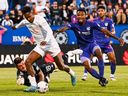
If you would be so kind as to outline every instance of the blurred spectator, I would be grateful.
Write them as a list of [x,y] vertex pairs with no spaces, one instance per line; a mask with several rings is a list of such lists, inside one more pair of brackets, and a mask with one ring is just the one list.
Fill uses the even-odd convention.
[[126,22],[128,25],[128,7],[125,11],[126,15]]
[[0,26],[2,22],[4,17],[3,10],[0,10]]
[[69,20],[68,18],[69,22],[71,22],[71,18],[74,14],[75,10],[74,12],[75,6],[76,5],[70,4],[70,6],[68,6],[68,10],[69,12],[68,16]]
[[107,12],[112,11],[113,11],[112,4],[113,3],[108,3],[107,10]]
[[113,19],[111,20],[115,20],[113,18],[113,11],[108,11],[107,13],[107,17]]
[[26,5],[27,4],[27,0],[18,0],[18,4],[22,7]]
[[6,14],[5,17],[2,22],[2,26],[13,26],[13,22],[10,18],[8,14]]
[[90,6],[90,0],[81,0],[81,2],[79,6],[81,8],[87,7]]
[[118,0],[118,2],[119,8],[123,8],[123,1],[122,0]]
[[28,0],[26,6],[30,6],[30,8],[33,4],[34,2],[37,7],[37,0]]
[[118,0],[110,0],[112,4],[113,8],[115,5],[116,3],[117,5]]
[[68,12],[67,8],[65,4],[63,6],[62,4],[61,16],[62,14],[61,18],[62,17],[63,24],[67,24],[69,17],[68,18],[69,10]]
[[33,1],[32,6],[33,14],[37,15],[38,13],[36,9],[36,3],[34,2]]
[[[9,15],[11,20],[12,20],[14,24],[16,24],[21,21],[23,17],[22,18],[22,13],[20,11],[23,6],[28,5],[26,6],[31,6],[33,10],[33,14],[40,14],[44,17],[45,17],[49,24],[52,25],[59,25],[66,24],[70,22],[74,23],[77,22],[76,17],[75,15],[77,10],[77,6],[79,6],[81,8],[85,8],[87,12],[87,19],[92,19],[97,17],[97,12],[96,8],[98,4],[102,4],[102,5],[106,6],[107,12],[108,17],[113,18],[113,21],[117,24],[124,24],[125,20],[125,16],[127,19],[127,12],[125,15],[124,12],[123,12],[122,16],[121,13],[119,11],[120,7],[122,10],[126,12],[126,10],[128,7],[128,0],[81,0],[79,1],[79,5],[77,5],[78,0],[8,0],[9,2],[12,2],[13,6],[13,10],[11,10]],[[1,0],[0,1],[0,23],[2,22],[3,18],[3,14],[6,12],[8,11],[8,7],[2,7],[8,5],[8,4],[7,0]],[[50,2],[54,2],[53,3],[51,6]],[[5,3],[1,3],[2,2],[6,2]],[[4,11],[4,13],[2,11],[3,9]],[[12,6],[11,3],[10,5]],[[10,8],[12,8],[11,6]],[[2,9],[1,11],[1,7]]]
[[126,22],[126,16],[122,8],[121,7],[117,13],[116,18],[117,21],[116,24],[125,24]]
[[10,18],[13,22],[15,25],[17,22],[16,17],[15,10],[11,10],[9,16]]
[[36,8],[37,13],[44,17],[46,17],[43,11],[44,7],[43,5],[42,7],[42,2],[43,4],[42,0],[38,0]]
[[8,11],[9,6],[8,5],[8,1],[6,0],[0,0],[0,10],[2,10],[4,14]]
[[126,0],[126,4],[125,2],[124,7],[125,9],[128,8],[128,0]]
[[54,1],[52,6],[50,10],[52,22],[52,25],[62,25],[61,11],[60,10],[57,2],[55,1]]
[[21,10],[21,5],[20,4],[16,4],[15,9],[16,11]]
[[5,27],[1,26],[0,27],[0,44],[2,44],[2,36],[7,29]]
[[104,6],[105,6],[106,10],[107,8],[105,0],[101,0],[100,4]]
[[16,24],[20,23],[23,19],[23,15],[21,10],[18,10],[17,14],[15,20],[16,18]]

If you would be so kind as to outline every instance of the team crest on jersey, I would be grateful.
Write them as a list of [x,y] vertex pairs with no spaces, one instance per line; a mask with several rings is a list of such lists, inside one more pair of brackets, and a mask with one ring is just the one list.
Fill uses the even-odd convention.
[[90,29],[90,27],[85,28],[89,31]]
[[108,23],[105,23],[105,26],[108,26]]

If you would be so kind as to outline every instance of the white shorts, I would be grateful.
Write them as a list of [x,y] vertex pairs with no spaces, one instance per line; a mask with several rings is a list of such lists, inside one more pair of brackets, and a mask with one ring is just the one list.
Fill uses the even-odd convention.
[[44,46],[39,45],[37,44],[35,48],[33,50],[39,54],[43,57],[44,57],[45,53],[50,53],[52,57],[54,57],[59,53],[61,52],[60,48],[57,42],[55,41],[57,40],[52,39],[54,40],[50,40],[52,41],[50,42]]

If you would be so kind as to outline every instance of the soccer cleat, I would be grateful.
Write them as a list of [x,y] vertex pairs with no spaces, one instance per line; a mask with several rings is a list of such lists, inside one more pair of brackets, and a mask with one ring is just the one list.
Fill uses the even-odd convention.
[[112,81],[116,81],[116,79],[114,75],[112,74],[110,74],[110,78]]
[[25,89],[24,88],[24,92],[36,92],[37,91],[37,87],[35,86],[31,86],[29,87]]
[[83,75],[83,78],[82,76],[81,80],[86,81],[87,79],[87,75]]
[[103,87],[107,86],[105,85],[108,84],[108,80],[107,79],[102,77],[101,79],[100,77],[99,84]]
[[71,80],[72,86],[75,86],[76,84],[76,76],[74,75],[75,76],[71,75]]

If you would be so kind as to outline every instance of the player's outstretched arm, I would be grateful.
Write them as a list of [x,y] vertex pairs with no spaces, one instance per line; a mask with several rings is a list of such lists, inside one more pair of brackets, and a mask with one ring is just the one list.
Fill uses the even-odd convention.
[[70,28],[67,27],[63,27],[59,29],[55,32],[64,32]]
[[119,41],[121,46],[125,45],[124,44],[124,40],[120,38],[117,37],[109,31],[105,29],[102,28],[101,31],[102,32],[107,35]]

